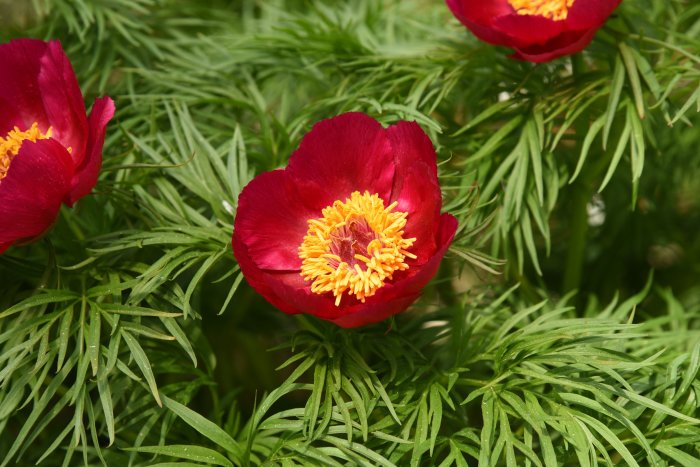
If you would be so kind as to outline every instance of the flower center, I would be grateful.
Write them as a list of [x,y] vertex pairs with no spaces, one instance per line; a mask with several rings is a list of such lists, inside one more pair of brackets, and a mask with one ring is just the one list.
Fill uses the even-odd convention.
[[299,256],[302,260],[301,275],[306,281],[312,281],[311,290],[317,294],[332,292],[336,298],[335,305],[339,306],[342,295],[346,292],[363,302],[384,285],[386,280],[391,280],[394,272],[409,269],[404,259],[417,257],[407,251],[415,242],[415,238],[403,239],[407,213],[393,210],[399,203],[395,202],[387,207],[377,194],[361,193],[355,191],[343,202],[339,200],[322,210],[323,217],[308,220],[309,229],[299,249]]
[[46,133],[42,133],[39,129],[36,121],[27,131],[21,131],[16,125],[4,138],[0,136],[0,181],[5,178],[9,170],[11,162],[18,153],[22,145],[23,141],[28,140],[32,142],[50,138],[52,130],[49,128]]
[[508,0],[508,2],[516,11],[520,15],[534,15],[543,16],[555,21],[561,21],[566,19],[568,15],[568,11],[572,6],[576,0]]

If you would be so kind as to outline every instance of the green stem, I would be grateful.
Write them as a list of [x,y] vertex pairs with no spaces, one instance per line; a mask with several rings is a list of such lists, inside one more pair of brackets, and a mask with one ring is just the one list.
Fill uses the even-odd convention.
[[[574,188],[573,198],[570,211],[571,215],[570,230],[571,234],[566,259],[562,288],[564,293],[580,288],[582,279],[589,226],[588,221],[588,204],[596,193],[599,180],[603,172],[608,166],[613,156],[615,145],[610,145],[608,149],[600,154],[597,160],[590,162],[584,166],[583,170]],[[584,135],[583,128],[577,127],[577,135]],[[611,134],[617,132],[617,125],[614,125]]]
[[563,291],[566,292],[576,289],[580,287],[583,270],[588,230],[588,217],[587,206],[593,194],[592,185],[588,180],[581,180],[575,190],[572,206],[570,212],[572,217],[570,225],[571,235],[567,252],[563,282]]
[[[573,200],[570,211],[571,215],[570,229],[571,235],[567,251],[562,288],[564,292],[580,288],[588,229],[588,217],[587,206],[593,194],[589,174],[585,165],[584,170],[574,188]],[[581,81],[585,66],[582,53],[571,55],[572,74],[575,81]],[[575,124],[576,136],[585,135],[587,124],[587,115],[583,114]]]

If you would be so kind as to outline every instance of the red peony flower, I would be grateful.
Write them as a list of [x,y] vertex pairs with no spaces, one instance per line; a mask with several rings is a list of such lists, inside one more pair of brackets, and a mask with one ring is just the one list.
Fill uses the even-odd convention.
[[112,117],[115,109],[112,100],[107,97],[96,100],[87,119],[83,98],[71,65],[58,41],[45,42],[31,39],[21,39],[0,45],[0,141],[0,254],[15,242],[37,238],[54,223],[62,202],[70,206],[90,192],[96,183],[101,164],[106,125]]
[[515,49],[514,58],[535,62],[546,62],[562,56],[576,53],[584,49],[591,41],[596,32],[622,0],[447,0],[447,4],[455,16],[480,39],[492,44],[506,46]]
[[440,214],[441,194],[437,176],[436,156],[431,141],[415,122],[402,122],[385,129],[376,121],[362,113],[348,113],[316,124],[291,157],[287,168],[261,174],[246,186],[239,197],[233,237],[234,253],[248,282],[273,305],[288,314],[305,313],[333,322],[342,327],[354,327],[380,321],[404,310],[420,295],[420,291],[434,275],[456,231],[457,221],[451,214]]

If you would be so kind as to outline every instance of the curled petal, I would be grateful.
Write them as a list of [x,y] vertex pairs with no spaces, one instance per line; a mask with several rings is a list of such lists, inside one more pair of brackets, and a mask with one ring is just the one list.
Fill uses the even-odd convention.
[[74,176],[72,182],[72,188],[66,200],[66,204],[71,206],[79,199],[91,192],[97,181],[102,162],[102,153],[107,125],[114,115],[115,109],[113,101],[108,97],[103,97],[95,100],[89,119],[89,131],[86,151],[85,156],[80,164],[76,167]]

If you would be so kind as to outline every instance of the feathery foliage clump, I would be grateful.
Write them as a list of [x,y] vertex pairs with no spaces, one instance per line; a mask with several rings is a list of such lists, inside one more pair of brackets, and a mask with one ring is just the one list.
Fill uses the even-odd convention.
[[[625,0],[585,53],[539,65],[507,59],[507,50],[479,43],[454,20],[441,0],[261,1],[127,0],[36,0],[24,3],[2,1],[3,41],[22,36],[60,39],[72,61],[87,100],[104,93],[114,97],[118,110],[107,136],[102,175],[95,192],[72,209],[64,209],[53,231],[40,242],[12,249],[0,257],[0,465],[262,465],[696,465],[700,456],[700,238],[700,116],[700,6],[689,0]],[[255,174],[283,166],[313,122],[351,110],[365,111],[385,124],[414,119],[428,132],[437,149],[445,209],[458,217],[460,229],[438,275],[410,311],[379,325],[347,331],[310,317],[289,317],[275,310],[246,285],[230,249],[237,194]]]

